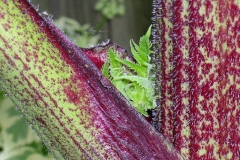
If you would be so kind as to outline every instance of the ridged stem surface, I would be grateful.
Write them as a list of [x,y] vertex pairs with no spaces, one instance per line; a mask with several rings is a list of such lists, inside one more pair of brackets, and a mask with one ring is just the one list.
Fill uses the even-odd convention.
[[159,101],[159,129],[176,147],[187,159],[240,159],[240,153],[239,144],[240,136],[240,123],[239,119],[240,111],[240,86],[239,82],[240,76],[239,72],[240,66],[240,43],[239,39],[240,23],[240,0],[218,0],[214,1],[204,0],[153,0],[155,18],[155,22],[154,39],[156,54],[156,58],[158,62],[158,81],[157,83],[160,100]]

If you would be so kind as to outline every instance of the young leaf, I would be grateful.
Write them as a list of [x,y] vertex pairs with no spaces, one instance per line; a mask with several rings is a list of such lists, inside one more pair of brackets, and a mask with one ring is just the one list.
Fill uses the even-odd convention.
[[140,113],[148,117],[147,111],[155,108],[156,106],[155,102],[154,87],[154,79],[151,73],[153,66],[150,62],[150,54],[154,52],[151,51],[151,44],[150,40],[151,30],[151,25],[147,32],[144,36],[140,38],[139,46],[131,40],[130,45],[133,57],[133,60],[129,60],[128,57],[122,58],[119,53],[114,51],[114,49],[110,49],[108,58],[107,62],[102,70],[103,73],[113,84],[129,101],[137,110]]

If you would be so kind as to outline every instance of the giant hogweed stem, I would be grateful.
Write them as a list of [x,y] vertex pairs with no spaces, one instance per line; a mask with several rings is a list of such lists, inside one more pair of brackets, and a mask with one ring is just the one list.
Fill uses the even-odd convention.
[[240,138],[240,123],[239,119],[240,113],[240,87],[239,83],[240,77],[239,71],[240,65],[240,45],[239,41],[240,21],[240,0],[234,0],[229,1],[221,0],[211,1],[207,0],[154,0],[154,38],[158,71],[157,78],[158,76],[157,89],[160,97],[159,110],[159,129],[177,148],[187,159],[240,159],[240,150],[239,146]]

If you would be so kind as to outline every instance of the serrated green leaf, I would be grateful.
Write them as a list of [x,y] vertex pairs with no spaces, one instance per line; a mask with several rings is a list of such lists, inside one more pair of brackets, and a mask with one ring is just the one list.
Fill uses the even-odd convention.
[[146,61],[146,59],[144,59],[146,58],[142,59],[139,54],[134,47],[135,45],[134,41],[132,40],[130,40],[130,48],[133,55],[133,56],[137,62],[138,63],[142,65],[145,65]]
[[16,110],[14,106],[10,107],[9,108],[6,112],[7,113],[9,117],[18,116],[19,116],[19,114]]
[[146,67],[136,63],[132,62],[128,60],[124,60],[118,57],[114,58],[119,62],[120,62],[121,65],[125,65],[126,66],[130,69],[137,73],[137,75],[141,76],[142,77],[147,77],[146,73],[148,72],[146,72],[147,68]]
[[124,76],[116,77],[115,80],[126,79],[132,82],[134,81],[138,83],[137,84],[144,88],[145,89],[149,89],[151,87],[152,83],[151,81],[150,81],[146,78],[141,77],[133,75],[134,76]]
[[109,54],[108,58],[109,56],[110,67],[113,68],[121,68],[121,64],[116,60],[117,56],[117,53],[116,55],[114,51],[111,47],[109,50]]
[[150,62],[150,54],[154,52],[151,51],[151,44],[149,39],[151,32],[151,26],[147,32],[140,40],[139,45],[138,45],[131,39],[130,44],[131,50],[134,60],[132,61],[126,58],[122,58],[117,52],[110,48],[107,62],[104,65],[102,71],[103,73],[113,84],[129,101],[138,111],[140,113],[146,116],[148,115],[147,112],[148,109],[152,109],[156,107],[155,101],[154,88],[154,78],[151,74],[151,70],[153,69],[153,65]]
[[13,141],[16,142],[20,140],[21,139],[26,139],[27,137],[28,128],[26,122],[26,120],[22,118],[16,121],[15,122],[13,125],[6,130],[7,132],[8,133],[13,135]]
[[146,116],[148,116],[147,111],[146,113],[147,109],[151,109],[152,107],[151,105],[147,105],[147,103],[146,103],[148,100],[145,95],[146,95],[146,90],[141,87],[136,83],[133,83],[129,84],[125,86],[125,90],[128,94],[128,97],[133,106],[136,106],[137,111],[142,114]]

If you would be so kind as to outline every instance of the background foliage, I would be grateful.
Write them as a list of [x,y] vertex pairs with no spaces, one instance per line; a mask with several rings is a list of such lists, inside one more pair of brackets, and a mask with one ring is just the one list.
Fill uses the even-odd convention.
[[[43,12],[45,11],[51,14],[53,14],[53,18],[56,19],[60,18],[62,16],[68,17],[76,20],[82,25],[89,24],[91,29],[87,30],[87,34],[94,35],[96,34],[99,35],[99,42],[105,41],[109,39],[130,51],[129,42],[131,38],[136,42],[138,42],[140,37],[145,34],[146,31],[151,24],[152,10],[152,0],[95,0],[38,0],[31,0],[33,4],[38,5],[39,3],[39,12]],[[103,10],[98,11],[96,9],[99,4]],[[108,10],[108,12],[105,11],[105,15],[103,11],[104,10]],[[109,5],[104,5],[104,9],[102,4],[107,4]],[[111,19],[106,17],[114,17]],[[120,11],[121,15],[118,15]],[[124,14],[122,14],[124,10]],[[113,8],[110,7],[113,6]]]
[[31,159],[38,160],[53,160],[52,156],[48,154],[48,152],[42,143],[39,138],[33,131],[27,123],[25,119],[18,114],[20,113],[16,111],[16,108],[9,98],[2,92],[0,92],[0,159],[3,160],[33,160]]

